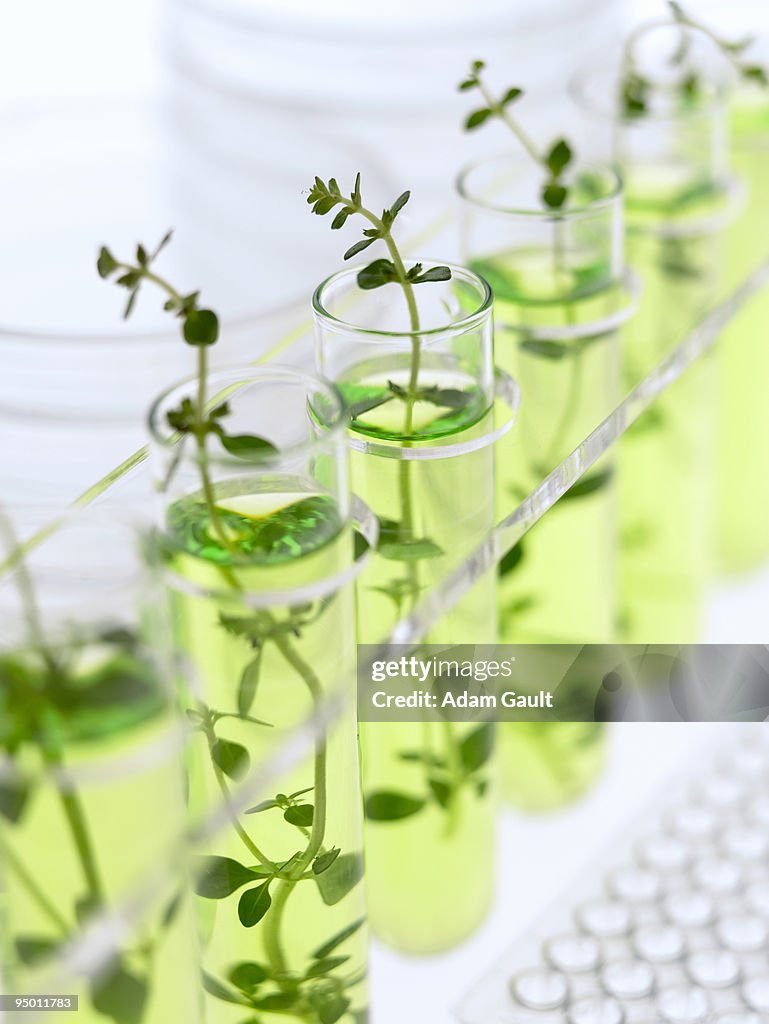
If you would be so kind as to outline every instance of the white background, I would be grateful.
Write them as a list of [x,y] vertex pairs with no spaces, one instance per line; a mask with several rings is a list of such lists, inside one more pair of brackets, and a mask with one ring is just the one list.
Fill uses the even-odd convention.
[[[377,951],[372,968],[378,1021],[388,1024],[441,1024],[467,988],[588,860],[600,868],[602,850],[621,821],[667,778],[675,764],[692,759],[692,749],[713,739],[713,727],[624,725],[614,729],[610,769],[588,798],[566,812],[533,820],[507,816],[504,822],[501,861],[502,892],[491,920],[467,946],[443,957],[408,961],[386,951]],[[0,108],[19,109],[77,97],[92,99],[152,94],[160,80],[157,35],[159,16],[155,0],[135,0],[121,4],[104,0],[8,0],[0,6]],[[709,636],[720,641],[765,641],[765,612],[769,581],[765,573],[737,586],[722,588],[713,600]],[[0,196],[0,207],[14,201],[14,196]]]

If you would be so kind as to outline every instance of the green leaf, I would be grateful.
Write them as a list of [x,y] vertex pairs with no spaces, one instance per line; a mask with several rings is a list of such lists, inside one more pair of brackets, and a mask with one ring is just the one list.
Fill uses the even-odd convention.
[[314,812],[313,804],[300,804],[288,807],[285,811],[283,817],[289,823],[298,827],[309,827],[313,824]]
[[17,823],[21,818],[31,794],[31,788],[29,784],[20,779],[9,779],[0,782],[0,814],[12,823]]
[[527,594],[513,600],[508,604],[506,604],[503,611],[506,618],[513,616],[522,614],[534,607],[539,603],[535,596]]
[[680,85],[681,90],[684,96],[688,99],[692,99],[698,94],[700,87],[700,77],[696,72],[692,71],[684,77]]
[[349,406],[349,412],[352,419],[358,418],[364,413],[379,407],[392,399],[392,395],[376,396],[371,395],[356,402]]
[[344,226],[346,221],[352,212],[349,208],[344,207],[338,211],[331,224],[332,230],[337,230]]
[[119,268],[120,265],[105,246],[101,246],[97,260],[97,272],[102,279],[106,279]]
[[492,754],[494,745],[494,729],[492,723],[484,723],[465,736],[459,747],[459,753],[461,762],[465,771],[470,774],[476,771],[486,763]]
[[448,388],[429,387],[418,390],[418,399],[439,406],[459,410],[465,408],[473,402],[473,396],[467,392],[458,389]]
[[96,1010],[120,1024],[140,1024],[144,1011],[148,995],[148,984],[145,978],[131,973],[119,962],[93,982],[91,988],[91,1001]]
[[103,905],[101,898],[90,893],[75,900],[75,916],[78,924],[83,925],[93,914],[102,909]]
[[513,87],[508,89],[500,101],[501,105],[505,106],[518,100],[524,93],[522,89],[517,87]]
[[319,875],[328,870],[338,857],[340,853],[340,848],[334,847],[330,850],[317,856],[312,863],[312,871],[315,875]]
[[467,78],[459,83],[457,87],[459,91],[467,91],[478,86],[478,82],[476,78]]
[[388,560],[410,562],[440,557],[445,553],[439,545],[427,538],[417,538],[409,540],[386,541],[382,544],[381,539],[377,550],[382,557]]
[[444,781],[432,777],[428,779],[429,787],[436,801],[442,809],[446,809],[451,801],[452,791],[452,787]]
[[345,251],[343,258],[344,260],[348,260],[369,247],[377,239],[372,237],[373,238],[365,238],[355,243]]
[[347,853],[337,857],[328,869],[319,874],[315,878],[321,897],[326,905],[332,906],[340,902],[361,880],[363,876],[363,859],[361,853]]
[[247,663],[242,673],[238,689],[237,700],[238,713],[242,716],[248,715],[253,705],[259,680],[263,648],[259,647],[254,658]]
[[372,821],[392,821],[405,819],[421,811],[425,803],[423,799],[413,797],[399,792],[383,790],[370,794],[365,801],[365,812],[366,818]]
[[445,760],[431,751],[419,750],[414,750],[410,751],[403,751],[398,754],[399,759],[408,762],[422,763],[433,767],[440,768],[445,767]]
[[393,263],[389,259],[381,258],[374,261],[358,273],[357,278],[358,286],[363,290],[372,290],[397,280],[397,274]]
[[153,262],[164,248],[169,244],[173,236],[173,229],[169,229],[160,241],[150,258],[150,262]]
[[755,43],[756,38],[753,34],[740,39],[730,41],[722,40],[720,45],[723,50],[729,53],[736,54],[741,54]]
[[128,289],[133,289],[141,282],[142,276],[140,272],[136,270],[129,270],[120,276],[116,281],[117,284]]
[[260,436],[247,434],[235,435],[222,434],[219,439],[224,448],[231,454],[245,459],[256,460],[266,455],[276,454],[278,450],[275,445]]
[[334,970],[349,960],[350,956],[341,956],[337,957],[328,957],[321,960],[317,960],[307,971],[305,977],[308,979],[316,978],[327,974]]
[[542,199],[546,206],[552,209],[557,209],[563,206],[568,196],[568,192],[567,188],[557,182],[551,181],[544,186],[542,192]]
[[310,1002],[317,1015],[320,1024],[335,1024],[348,1011],[350,1004],[350,999],[339,993],[322,991],[312,991],[309,997]]
[[219,856],[199,856],[193,866],[194,890],[199,896],[209,899],[224,899],[246,884],[264,876],[263,872],[245,867],[231,858]]
[[564,494],[560,500],[564,501],[581,498],[592,494],[604,488],[610,484],[613,476],[613,472],[611,468],[606,468],[590,476],[585,477],[579,480]]
[[393,221],[402,208],[406,205],[410,198],[410,191],[406,190],[400,195],[398,197],[390,208],[390,213],[393,219]]
[[184,398],[176,409],[169,410],[166,416],[168,424],[175,430],[183,433],[190,432],[196,428],[197,424],[197,417],[196,408],[189,398]]
[[291,799],[295,799],[300,796],[304,795],[314,790],[314,786],[309,786],[293,792],[289,795]]
[[637,117],[645,113],[647,109],[647,98],[651,86],[649,81],[636,73],[632,73],[625,78],[622,88],[622,96],[624,115],[631,118]]
[[313,213],[321,216],[325,215],[335,208],[339,200],[332,196],[324,196],[324,197],[316,201],[313,208]]
[[270,880],[254,888],[247,890],[241,895],[238,905],[238,916],[242,925],[247,928],[253,927],[262,919],[269,909],[272,903],[272,899],[269,892]]
[[203,989],[209,994],[223,1001],[238,1005],[249,1005],[248,1001],[239,994],[232,991],[222,984],[216,979],[205,971],[201,971],[201,981]]
[[290,1009],[296,1002],[299,997],[299,992],[274,992],[266,995],[258,999],[254,1000],[254,1006],[259,1009],[277,1012]]
[[212,746],[211,755],[214,762],[227,776],[235,780],[242,778],[248,771],[250,764],[250,758],[246,748],[237,743],[222,739],[217,739]]
[[161,916],[161,926],[168,929],[173,923],[184,901],[184,890],[179,890],[168,902]]
[[219,325],[217,315],[210,309],[192,309],[185,316],[183,327],[183,337],[188,344],[194,346],[211,346],[217,341],[219,334]]
[[473,111],[467,118],[464,126],[466,130],[471,130],[483,124],[492,116],[493,112],[491,108],[486,107]]
[[325,943],[312,952],[312,957],[318,960],[322,960],[326,958],[337,948],[360,929],[365,922],[365,918],[361,918],[347,926]]
[[528,339],[519,343],[519,348],[526,353],[542,357],[551,360],[558,360],[563,358],[569,354],[571,350],[568,345],[563,342],[548,340]]
[[253,807],[249,808],[244,812],[245,814],[258,813],[280,806],[277,800],[273,799],[269,799],[261,802]]
[[753,81],[764,87],[769,86],[769,76],[763,67],[756,65],[746,65],[741,68],[740,72],[743,78],[747,80]]
[[570,164],[573,158],[573,153],[568,143],[562,137],[554,143],[545,158],[545,163],[554,178],[558,178],[566,167]]
[[270,972],[263,964],[247,960],[236,965],[228,972],[228,980],[237,988],[247,993],[251,992],[270,977]]
[[481,71],[485,69],[486,65],[485,61],[479,59],[472,61],[471,68],[473,73],[477,74]]
[[356,206],[361,206],[361,190],[360,192],[361,175],[359,171],[356,176],[354,187],[350,197]]
[[518,542],[511,549],[499,562],[498,571],[499,578],[506,576],[515,570],[521,562],[524,556],[524,551],[522,542]]
[[42,937],[18,936],[14,942],[17,959],[25,966],[31,966],[43,960],[54,953],[58,949],[59,942],[53,939]]
[[387,596],[398,608],[406,598],[414,596],[426,587],[420,587],[411,580],[405,578],[390,581],[388,584],[380,586],[371,586],[367,588],[374,592]]
[[438,266],[430,269],[416,276],[411,279],[413,284],[423,283],[445,281],[450,280],[452,275],[450,268],[446,266]]

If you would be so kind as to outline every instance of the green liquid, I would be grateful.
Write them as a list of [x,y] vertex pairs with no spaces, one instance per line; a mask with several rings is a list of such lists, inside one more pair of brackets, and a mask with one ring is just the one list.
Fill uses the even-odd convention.
[[[190,798],[193,814],[215,805],[237,790],[238,780],[273,751],[280,740],[306,720],[335,689],[355,644],[352,593],[343,589],[330,598],[264,610],[249,608],[237,595],[311,584],[339,573],[352,559],[352,538],[330,497],[304,494],[289,482],[280,494],[242,491],[217,496],[234,553],[223,548],[198,501],[190,497],[169,510],[171,547],[189,551],[172,555],[171,567],[189,582],[221,593],[220,597],[175,594],[175,622],[178,638],[192,665],[197,687],[184,695],[198,729],[189,757]],[[267,807],[237,816],[208,847],[207,857],[228,857],[257,874],[219,900],[199,886],[198,912],[207,981],[206,1016],[210,1024],[235,1024],[246,1019],[303,1021],[315,1024],[334,1018],[346,1022],[366,1020],[366,933],[362,882],[362,832],[355,713],[349,711],[316,746],[313,756],[269,786]]]
[[[766,400],[766,383],[769,378],[769,289],[764,289],[737,315],[719,340],[719,427],[717,439],[717,476],[716,511],[719,567],[729,574],[749,570],[769,555],[769,475],[765,470],[765,454],[769,441],[769,405]],[[769,179],[765,171],[769,153],[769,109],[762,98],[761,104],[740,105],[733,111],[731,160],[733,169],[747,190],[747,205],[736,222],[726,232],[725,264],[728,288],[734,288],[769,252]]]
[[[366,825],[367,896],[372,929],[387,944],[406,953],[423,954],[449,949],[470,935],[487,915],[493,897],[495,816],[491,753],[474,772],[463,772],[461,750],[476,726],[469,723],[440,723],[364,723],[361,727],[364,796],[369,813]],[[384,523],[379,550],[361,576],[357,587],[359,642],[376,643],[487,534],[494,524],[493,453],[489,447],[448,458],[407,462],[351,451],[352,487]],[[420,387],[465,394],[460,410],[418,402],[409,444],[462,443],[491,430],[488,410],[469,381],[426,365],[419,377]],[[487,574],[425,639],[426,643],[494,643],[496,639],[496,581]],[[384,444],[403,445],[404,402],[399,399],[368,411],[353,423],[354,432]],[[406,797],[417,810],[402,819],[372,816],[371,809],[382,792]],[[369,365],[353,379],[340,383],[343,391],[367,392],[393,371]],[[410,516],[410,531],[398,528]],[[450,434],[445,428],[447,414],[453,422]],[[399,382],[405,371],[396,367]]]
[[[573,265],[570,270],[558,270],[552,252],[523,252],[518,250],[473,262],[473,269],[494,283],[496,299],[496,362],[517,380],[522,390],[521,409],[514,429],[498,445],[498,518],[508,515],[615,406],[618,393],[618,341],[615,332],[571,340],[542,338],[543,328],[571,328],[610,317],[617,307],[617,291],[604,287],[608,268],[597,264]],[[608,643],[615,638],[616,513],[612,462],[604,458],[532,528],[500,566],[500,639],[506,643]],[[603,763],[604,733],[590,724],[505,723],[500,731],[503,795],[515,806],[529,810],[550,808],[568,802],[592,785]],[[525,327],[537,328],[537,338],[526,339]]]
[[[699,639],[705,586],[709,580],[712,543],[713,478],[712,455],[715,442],[715,356],[707,355],[696,362],[625,434],[620,443],[621,573],[621,628],[623,641],[634,643],[690,643]],[[718,257],[717,238],[713,233],[677,238],[663,238],[650,225],[638,224],[628,237],[628,261],[642,276],[643,292],[639,312],[626,331],[624,355],[626,386],[629,390],[680,342],[713,298]]]
[[[60,978],[57,992],[79,996],[78,1020],[88,1024],[158,1024],[172,1019],[199,1020],[198,964],[192,908],[181,880],[143,920],[97,982],[57,973],[56,960],[59,950],[94,912],[119,908],[155,867],[161,871],[171,847],[184,831],[181,767],[172,750],[148,757],[144,763],[119,763],[171,739],[172,713],[149,667],[124,631],[111,631],[94,640],[78,640],[54,650],[55,668],[46,664],[38,650],[0,656],[0,744],[23,775],[0,784],[0,856],[5,882],[2,930],[2,987],[9,994],[43,993],[45,979]],[[54,784],[56,768],[92,772],[90,779],[66,788]],[[67,1022],[73,1013],[49,1010],[47,1020]],[[23,1023],[30,1014],[9,1012],[8,1019]]]

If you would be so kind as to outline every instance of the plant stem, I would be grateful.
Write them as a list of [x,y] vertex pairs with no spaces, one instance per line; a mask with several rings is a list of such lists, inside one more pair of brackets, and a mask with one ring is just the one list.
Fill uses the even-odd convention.
[[69,936],[69,926],[65,919],[59,913],[54,904],[50,902],[46,894],[37,884],[24,865],[17,857],[0,832],[0,847],[3,859],[11,868],[41,909],[59,929],[64,937]]
[[[292,869],[293,878],[280,880],[273,902],[266,920],[263,937],[265,952],[273,972],[278,975],[287,973],[287,963],[280,935],[283,915],[287,902],[297,883],[322,847],[325,833],[327,810],[327,791],[326,772],[327,758],[325,737],[316,742],[314,765],[314,810],[312,827],[307,847]],[[272,638],[286,661],[306,683],[316,710],[322,699],[322,687],[318,678],[312,669],[303,659],[288,638],[278,633]],[[291,982],[280,982],[281,986],[291,988]]]
[[[104,891],[99,874],[95,855],[84,814],[78,795],[75,791],[65,789],[66,781],[58,790],[60,800],[82,868],[84,877],[90,894],[102,904],[104,900]],[[60,753],[45,748],[41,748],[45,760],[49,767],[61,771],[63,767],[63,761]]]
[[[232,821],[234,829],[245,846],[254,857],[267,869],[277,873],[279,867],[261,851],[252,840],[240,822],[236,813],[232,810]],[[216,779],[227,806],[232,809],[229,790],[223,772],[212,758],[212,765]]]
[[446,826],[443,834],[446,839],[450,838],[456,833],[459,823],[459,800],[461,775],[459,753],[456,745],[452,723],[445,719],[442,724],[444,733],[447,768],[451,779],[448,804],[446,808]]
[[[559,458],[578,403],[582,364],[582,352],[575,348],[568,354],[571,361],[571,370],[568,394],[543,462],[543,467],[546,473],[550,472]],[[566,271],[563,238],[564,221],[557,219],[554,224],[553,268],[556,287],[558,287],[559,279],[565,278]],[[574,307],[567,290],[563,303],[564,317],[567,325],[574,326],[576,319]]]
[[195,436],[198,453],[199,468],[205,501],[211,526],[218,539],[233,558],[237,556],[237,550],[227,534],[218,513],[214,489],[208,472],[206,444],[205,421],[207,368],[207,346],[198,346],[197,396],[195,410],[197,425]]
[[545,167],[545,162],[536,145],[528,134],[509,113],[504,106],[496,101],[478,74],[478,86],[490,109],[494,111],[514,134],[531,158],[541,166]]

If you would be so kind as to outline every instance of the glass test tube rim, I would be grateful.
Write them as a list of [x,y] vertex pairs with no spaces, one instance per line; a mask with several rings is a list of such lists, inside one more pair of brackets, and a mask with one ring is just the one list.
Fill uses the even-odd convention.
[[387,330],[372,328],[343,319],[332,313],[326,306],[325,295],[333,286],[350,283],[352,289],[358,288],[356,280],[358,274],[365,264],[358,264],[338,270],[320,283],[313,292],[312,303],[313,314],[318,325],[334,331],[344,331],[363,341],[370,339],[372,343],[379,343],[383,339],[420,338],[427,345],[474,330],[481,326],[493,307],[494,297],[490,284],[483,277],[463,265],[425,257],[418,260],[425,271],[438,266],[447,266],[451,272],[451,280],[459,279],[476,287],[481,297],[477,306],[473,311],[444,324],[412,331],[407,329]]
[[603,175],[609,183],[606,194],[577,206],[554,209],[545,207],[535,208],[519,205],[506,206],[485,200],[469,189],[469,180],[472,174],[495,163],[507,163],[523,169],[531,164],[530,158],[506,151],[476,160],[463,166],[458,173],[455,180],[456,191],[463,202],[506,218],[515,218],[524,221],[557,224],[591,218],[600,212],[611,211],[612,207],[622,207],[624,184],[619,167],[609,161],[591,161],[577,164],[577,171]]

